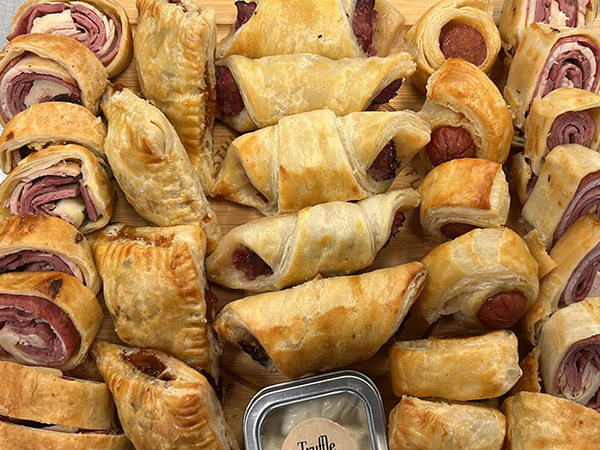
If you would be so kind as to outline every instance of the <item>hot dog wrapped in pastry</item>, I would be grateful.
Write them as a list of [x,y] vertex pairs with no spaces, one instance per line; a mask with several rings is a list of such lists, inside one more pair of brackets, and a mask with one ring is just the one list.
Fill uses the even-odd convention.
[[17,11],[13,17],[8,40],[12,40],[18,36],[31,33],[43,33],[69,37],[77,40],[87,47],[105,67],[109,78],[116,76],[127,67],[133,55],[131,29],[126,11],[117,1],[109,0],[86,0],[82,1],[62,0],[27,0]]
[[73,39],[62,36],[39,34],[28,34],[17,37],[8,43],[0,53],[0,125],[4,125],[17,114],[34,104],[52,101],[66,101],[79,103],[94,114],[98,114],[100,98],[108,84],[106,69],[87,47]]
[[454,58],[444,61],[439,68],[429,79],[427,87],[427,95],[422,110],[428,116],[432,129],[431,141],[421,153],[424,163],[430,168],[450,160],[461,158],[478,158],[491,160],[503,164],[509,153],[513,136],[512,121],[508,108],[495,84],[477,67],[461,59]]
[[428,339],[412,341],[397,341],[390,348],[389,354],[392,388],[396,396],[408,395],[420,397],[439,397],[447,399],[464,401],[494,398],[505,394],[517,381],[522,374],[519,364],[518,341],[516,335],[511,330],[498,330],[482,335],[475,335],[467,337],[432,337]]
[[465,327],[497,329],[510,327],[522,317],[537,298],[539,286],[538,275],[538,265],[522,238],[509,228],[489,228],[474,230],[451,241],[442,244],[425,256],[421,261],[428,269],[430,276],[416,304],[416,308],[430,324],[445,315],[453,314],[458,323]]
[[282,117],[325,108],[340,116],[385,103],[395,96],[404,79],[412,75],[415,70],[415,64],[408,53],[400,52],[386,57],[360,58],[347,58],[339,60],[332,60],[318,55],[302,54],[271,56],[253,60],[237,55],[230,56],[216,65],[217,101],[221,119],[238,132],[243,132],[275,125]]
[[416,59],[417,65],[416,73],[412,77],[412,81],[419,90],[425,92],[428,78],[439,68],[446,59],[459,58],[469,62],[476,66],[486,73],[490,71],[496,59],[501,46],[500,37],[492,16],[493,8],[490,0],[441,0],[435,4],[423,14],[411,28],[406,35],[406,50]]
[[424,179],[418,189],[422,198],[420,209],[420,222],[428,232],[439,239],[453,239],[476,228],[497,228],[503,226],[507,221],[510,203],[509,189],[501,164],[483,159],[464,158],[449,161],[434,168]]
[[217,316],[214,325],[218,333],[228,341],[238,345],[256,361],[271,371],[278,370],[290,378],[296,378],[315,370],[324,371],[369,359],[395,333],[421,290],[428,273],[422,264],[415,262],[399,266],[382,269],[358,275],[313,280],[288,290],[260,294],[229,303]]
[[228,36],[218,44],[216,57],[220,59],[236,54],[251,58],[260,58],[264,56],[301,53],[313,53],[333,59],[374,56],[387,56],[406,19],[386,0],[354,0],[342,3],[334,0],[305,1],[307,0],[263,0],[259,2],[253,1],[239,1],[235,2],[238,11],[235,23]]
[[5,218],[15,215],[48,215],[66,220],[85,234],[101,228],[109,222],[114,209],[115,195],[106,172],[93,154],[83,147],[73,144],[58,146],[52,146],[31,155],[6,177],[0,185],[0,215]]
[[276,290],[307,281],[319,273],[324,276],[339,275],[352,273],[368,266],[374,261],[377,254],[399,231],[405,220],[404,212],[419,205],[419,195],[413,188],[393,191],[366,199],[356,203],[336,202],[326,203],[303,209],[296,214],[258,219],[235,228],[222,239],[206,262],[208,275],[210,280],[230,288],[261,292]]
[[429,140],[430,134],[429,124],[419,115],[411,111],[383,112],[357,112],[344,117],[336,117],[334,113],[325,109],[283,118],[277,125],[242,135],[233,141],[221,166],[211,195],[256,208],[268,215],[293,212],[320,203],[335,201],[359,200],[387,191],[398,173]]

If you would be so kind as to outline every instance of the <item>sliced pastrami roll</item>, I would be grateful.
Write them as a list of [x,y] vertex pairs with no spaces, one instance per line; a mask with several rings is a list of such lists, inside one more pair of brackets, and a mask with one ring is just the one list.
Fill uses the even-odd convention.
[[558,24],[562,20],[566,26],[575,28],[585,26],[586,22],[586,13],[593,10],[592,0],[559,0],[555,1],[547,0],[530,0],[528,7],[527,18],[529,23],[535,22],[549,24]]
[[551,126],[550,133],[547,139],[547,147],[549,151],[558,145],[574,143],[589,147],[595,135],[596,129],[595,123],[591,115],[588,111],[571,111],[563,114],[557,117]]
[[584,389],[589,390],[590,388],[589,384],[592,383],[596,384],[596,391],[585,406],[598,410],[600,413],[600,334],[596,334],[571,346],[561,362],[559,369],[556,375],[556,382],[562,392],[570,396],[575,396],[582,393]]
[[563,214],[553,234],[555,243],[575,221],[581,217],[588,214],[593,214],[600,218],[600,171],[596,171],[588,174],[582,178],[571,200]]
[[467,158],[476,158],[476,148],[470,135],[467,131],[460,127],[442,126],[432,132],[431,140],[427,146],[427,153],[433,166],[437,166],[443,163],[454,159]]

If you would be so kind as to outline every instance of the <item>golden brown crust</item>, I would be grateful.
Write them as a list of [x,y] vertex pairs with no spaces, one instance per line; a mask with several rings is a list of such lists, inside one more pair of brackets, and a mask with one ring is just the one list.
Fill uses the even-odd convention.
[[539,370],[539,361],[540,351],[539,347],[534,347],[520,363],[519,365],[524,373],[519,380],[510,391],[509,395],[513,396],[522,391],[541,393],[542,391],[541,380]]

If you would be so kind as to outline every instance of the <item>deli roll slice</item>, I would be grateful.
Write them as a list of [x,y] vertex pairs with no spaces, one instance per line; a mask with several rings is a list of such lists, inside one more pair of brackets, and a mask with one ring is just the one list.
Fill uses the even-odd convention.
[[282,117],[325,108],[329,109],[339,116],[366,109],[370,106],[386,103],[395,96],[403,81],[414,73],[415,65],[409,53],[399,52],[386,57],[360,58],[349,58],[333,60],[317,55],[305,54],[270,56],[254,60],[237,55],[230,56],[218,63],[216,69],[217,87],[217,101],[221,119],[238,132],[244,132],[275,125]]
[[0,215],[5,218],[15,215],[46,215],[60,218],[68,222],[85,234],[101,228],[109,222],[114,209],[115,195],[106,172],[93,154],[83,147],[73,144],[58,146],[52,146],[30,155],[0,183]]
[[260,294],[229,303],[217,316],[214,325],[218,333],[228,341],[239,346],[257,362],[271,371],[279,371],[289,378],[296,378],[313,371],[325,371],[368,359],[395,333],[421,290],[428,273],[422,264],[415,262],[399,266],[382,269],[359,275],[312,280],[288,290]]
[[381,112],[357,112],[338,118],[332,111],[325,109],[286,117],[275,126],[242,135],[233,141],[219,170],[212,195],[255,208],[267,215],[295,212],[305,207],[327,202],[338,201],[359,200],[387,191],[398,173],[430,139],[430,125],[418,114],[411,111]]
[[126,11],[117,1],[109,0],[80,0],[76,1],[66,0],[27,0],[17,11],[13,17],[8,38],[9,41],[21,35],[33,33],[43,33],[68,37],[77,40],[87,47],[105,67],[109,78],[116,76],[126,68],[130,62],[133,55],[131,29]]
[[341,275],[355,272],[372,264],[378,253],[399,231],[405,220],[405,212],[419,205],[419,195],[414,189],[403,189],[375,196],[356,203],[336,202],[326,203],[303,209],[296,214],[265,218],[249,222],[230,231],[219,243],[206,262],[209,279],[226,287],[257,292],[273,291],[304,282],[319,274],[324,276]]

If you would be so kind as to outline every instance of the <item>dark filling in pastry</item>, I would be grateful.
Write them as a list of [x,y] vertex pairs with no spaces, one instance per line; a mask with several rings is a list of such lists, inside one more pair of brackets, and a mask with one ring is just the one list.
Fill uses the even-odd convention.
[[388,239],[382,248],[385,248],[390,242],[397,234],[404,223],[406,218],[404,213],[400,210],[397,210],[394,216],[389,237]]
[[246,3],[245,1],[236,1],[235,5],[237,8],[237,16],[236,21],[234,26],[236,31],[249,20],[252,16],[257,8],[257,3],[253,2]]
[[402,79],[398,79],[393,81],[382,90],[372,102],[368,109],[371,110],[376,109],[378,105],[385,104],[387,103],[396,96],[398,91],[402,85],[403,81]]
[[228,67],[220,65],[216,66],[216,77],[217,103],[223,117],[233,117],[239,114],[245,107],[239,88],[231,71]]
[[30,271],[56,271],[65,273],[70,275],[75,276],[68,265],[59,256],[42,251],[28,250],[24,250],[0,258],[0,273]]
[[467,233],[478,227],[474,225],[462,223],[449,223],[442,226],[440,230],[442,234],[448,238],[453,239]]
[[357,40],[358,44],[368,56],[376,56],[377,51],[372,45],[374,30],[374,26],[376,22],[377,15],[377,11],[374,10],[375,0],[356,0],[353,24],[353,32]]
[[394,179],[396,177],[397,171],[400,167],[400,164],[397,160],[396,142],[392,139],[388,143],[378,155],[367,171],[370,176],[376,181],[386,181]]
[[[0,415],[0,421],[36,429],[42,429],[49,428],[57,426],[56,424],[46,424],[39,422],[28,420],[14,418],[4,415]],[[59,431],[64,432],[80,434],[90,434],[111,435],[115,435],[118,433],[110,430],[97,430],[77,428],[72,430],[66,431]]]
[[251,356],[253,360],[257,361],[260,364],[265,367],[269,364],[270,360],[267,352],[257,340],[250,336],[237,342],[241,346],[242,350]]
[[440,48],[446,59],[453,58],[458,58],[469,62],[477,66],[483,64],[487,55],[487,48],[485,40],[479,31],[472,27],[464,24],[452,27],[447,31],[441,40],[440,44]]
[[83,106],[81,98],[77,95],[70,93],[68,94],[60,94],[53,97],[50,101],[55,102],[65,102],[77,104]]
[[[581,393],[585,387],[584,384],[584,374],[589,366],[595,366],[595,370],[600,370],[600,334],[597,334],[573,344],[563,358],[556,375],[556,385],[563,393],[568,386],[573,393]],[[600,411],[600,388],[585,406]],[[562,386],[561,381],[564,383]]]
[[232,254],[232,263],[237,270],[243,273],[244,277],[251,282],[260,276],[273,274],[272,268],[256,253],[244,245],[239,245]]
[[488,298],[478,312],[478,318],[481,323],[488,328],[493,329],[501,329],[508,328],[515,324],[523,315],[525,311],[525,305],[526,301],[523,293],[519,291],[502,291]]
[[476,158],[476,148],[470,135],[467,131],[460,127],[441,126],[432,132],[431,139],[427,146],[427,153],[433,166],[437,166],[443,163],[454,159],[467,158]]
[[574,143],[589,147],[594,137],[596,129],[594,121],[591,115],[588,111],[571,111],[562,114],[556,118],[551,127],[547,140],[547,152],[559,145]]
[[166,373],[167,367],[159,358],[156,352],[149,349],[142,349],[142,350],[123,355],[124,360],[125,360],[131,364],[138,370],[149,376],[158,378],[164,381],[170,381],[174,379],[170,374]]

